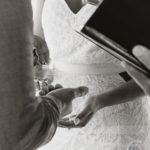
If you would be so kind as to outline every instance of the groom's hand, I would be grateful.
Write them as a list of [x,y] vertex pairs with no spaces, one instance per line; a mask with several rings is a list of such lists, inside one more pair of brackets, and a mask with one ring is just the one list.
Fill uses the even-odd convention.
[[[59,108],[60,114],[61,112],[61,117],[65,116],[66,115],[67,115],[72,112],[72,102],[75,98],[85,96],[88,92],[88,88],[84,86],[82,86],[75,88],[62,88],[62,86],[61,85],[57,85],[57,87],[56,85],[52,91],[52,89],[48,89],[47,94],[44,96],[54,100],[60,107]],[[49,92],[50,91],[52,92]]]

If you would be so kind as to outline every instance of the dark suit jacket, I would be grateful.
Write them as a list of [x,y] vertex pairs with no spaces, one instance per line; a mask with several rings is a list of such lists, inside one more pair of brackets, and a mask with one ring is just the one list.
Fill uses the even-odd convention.
[[55,102],[50,99],[44,98],[36,98],[35,96],[33,78],[33,67],[32,52],[33,32],[32,28],[33,28],[31,3],[30,0],[0,0],[0,71],[0,82],[1,86],[0,91],[0,150],[31,150],[35,149],[44,143],[49,141],[53,136],[56,130],[59,116],[59,106]]

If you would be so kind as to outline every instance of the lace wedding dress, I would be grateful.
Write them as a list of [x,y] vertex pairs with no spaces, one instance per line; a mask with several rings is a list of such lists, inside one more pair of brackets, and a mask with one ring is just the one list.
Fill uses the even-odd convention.
[[[74,87],[82,85],[90,87],[89,94],[84,97],[76,99],[73,104],[74,112],[78,112],[81,105],[88,96],[91,95],[102,93],[107,90],[117,87],[119,85],[124,83],[123,79],[117,74],[122,71],[119,61],[77,33],[76,33],[74,29],[80,29],[96,9],[96,7],[91,5],[86,6],[76,15],[71,12],[64,0],[46,0],[42,16],[43,16],[42,22],[46,41],[50,50],[50,54],[54,71],[54,83],[59,83],[66,87]],[[125,150],[129,149],[140,150],[147,150],[149,127],[150,119],[149,121],[150,106],[146,97],[135,101],[119,105],[113,106],[100,110],[84,128],[78,129],[69,129],[58,128],[51,142],[39,150]]]

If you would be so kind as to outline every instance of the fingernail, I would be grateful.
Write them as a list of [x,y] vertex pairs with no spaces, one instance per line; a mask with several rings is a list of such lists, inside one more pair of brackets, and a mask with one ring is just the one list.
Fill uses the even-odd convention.
[[79,118],[75,118],[74,120],[74,124],[77,125],[80,123],[80,119]]
[[138,57],[142,57],[143,55],[147,55],[147,53],[148,49],[146,47],[139,45],[138,45],[134,47],[133,50],[133,54]]

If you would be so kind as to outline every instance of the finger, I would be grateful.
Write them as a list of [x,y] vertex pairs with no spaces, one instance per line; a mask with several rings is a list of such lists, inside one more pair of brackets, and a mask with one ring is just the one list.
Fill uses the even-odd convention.
[[50,92],[54,90],[55,89],[53,85],[49,84],[48,87],[48,91]]
[[69,121],[60,120],[59,123],[59,127],[66,128],[75,128],[75,125],[73,120]]
[[74,121],[75,127],[84,127],[86,124],[87,126],[87,124],[91,119],[93,117],[93,113],[90,113],[83,118],[82,119],[81,121],[79,118],[76,118]]
[[46,43],[44,43],[42,47],[42,54],[44,58],[46,64],[49,64],[50,59],[49,58],[49,50]]
[[42,90],[39,92],[40,97],[41,96],[42,96],[46,95],[46,91]]
[[41,84],[41,89],[45,89],[43,90],[47,89],[45,90],[48,91],[48,85],[46,81],[42,81]]
[[[42,86],[40,93],[39,91],[40,96],[46,95],[48,93],[59,88],[62,88],[62,86],[57,84],[58,85],[54,87],[53,85],[50,84]],[[43,83],[48,83],[46,82],[45,82]]]
[[69,121],[70,120],[69,117],[63,117],[63,118],[59,120],[61,121]]
[[149,91],[150,87],[150,79],[148,78],[142,73],[138,70],[128,64],[124,62],[123,65],[129,74],[131,77],[132,75],[132,77],[135,81],[146,93],[146,94],[150,95],[150,89]]
[[69,116],[69,120],[74,120],[77,115],[75,114],[73,114]]
[[56,84],[55,87],[55,89],[63,88],[64,87],[60,84]]
[[138,45],[139,46],[135,46],[133,49],[133,53],[139,60],[141,62],[150,69],[150,49],[149,51],[146,47]]
[[46,95],[49,91],[50,93],[48,85],[43,85],[42,84],[41,89],[39,93],[40,96],[43,96]]
[[59,120],[61,122],[73,121],[75,119],[76,115],[75,114],[68,116],[66,118],[66,116]]
[[81,121],[77,124],[76,125],[75,120],[68,120],[70,121],[66,120],[67,121],[63,120],[60,120],[59,123],[59,127],[66,128],[80,128],[86,126],[84,125],[88,125],[87,124],[91,119],[93,115],[93,113],[89,113],[91,114],[87,115],[83,118],[81,119],[83,120],[79,120]]
[[88,88],[86,87],[80,86],[82,87],[74,88],[63,88],[57,89],[51,92],[50,91],[50,95],[55,97],[59,99],[63,99],[67,102],[71,102],[71,100],[75,99],[75,98],[83,96],[87,94],[88,90]]
[[71,121],[75,119],[76,115],[74,114],[69,116],[66,117],[66,116],[59,120],[62,121]]
[[48,52],[44,54],[45,61],[48,65],[50,63],[49,52]]
[[74,98],[84,96],[88,93],[89,89],[87,88],[89,87],[81,86],[77,88],[72,89],[74,90]]
[[75,118],[74,120],[74,124],[77,125],[82,121],[78,118]]
[[73,128],[74,127],[75,129],[76,125],[78,127],[82,125],[83,123],[84,125],[84,121],[86,124],[86,119],[90,113],[88,107],[85,107],[80,113],[73,118],[71,119],[67,118],[70,120],[61,120],[61,123],[63,126],[68,128],[69,127]]

